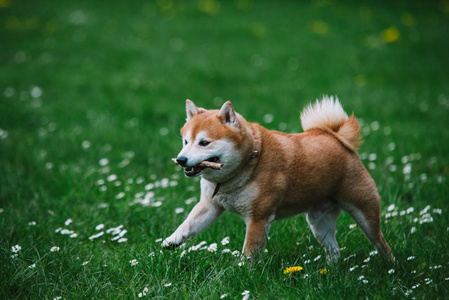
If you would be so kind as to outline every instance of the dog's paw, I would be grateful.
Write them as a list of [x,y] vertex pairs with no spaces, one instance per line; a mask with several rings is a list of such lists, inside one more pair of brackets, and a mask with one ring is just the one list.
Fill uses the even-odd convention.
[[167,250],[173,250],[179,247],[180,245],[181,244],[176,244],[169,241],[167,240],[169,239],[166,239],[162,242],[161,247]]

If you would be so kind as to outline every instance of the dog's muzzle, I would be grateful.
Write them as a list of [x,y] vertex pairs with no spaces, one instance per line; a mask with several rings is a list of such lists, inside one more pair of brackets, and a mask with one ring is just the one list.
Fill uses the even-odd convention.
[[[194,177],[200,174],[203,170],[207,168],[209,166],[204,166],[204,164],[200,163],[196,165],[192,166],[188,166],[188,158],[184,156],[178,156],[180,157],[176,158],[176,163],[180,166],[184,168],[185,174],[188,177]],[[205,161],[209,162],[216,162],[220,159],[217,157],[213,157]]]

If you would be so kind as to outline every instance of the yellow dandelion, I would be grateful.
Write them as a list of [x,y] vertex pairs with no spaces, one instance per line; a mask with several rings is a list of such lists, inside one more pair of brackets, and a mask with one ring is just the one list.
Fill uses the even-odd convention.
[[400,37],[400,32],[394,27],[389,27],[388,29],[384,30],[381,32],[381,36],[382,40],[386,43],[391,43],[397,41]]
[[329,27],[327,23],[321,20],[318,20],[313,22],[313,32],[320,35],[324,35],[328,33],[329,29]]
[[217,14],[220,10],[220,4],[218,1],[214,0],[199,0],[198,3],[198,9],[202,12],[207,13],[213,15]]
[[320,269],[320,273],[321,275],[325,275],[330,271],[328,269],[324,268],[322,269]]
[[298,272],[304,269],[300,266],[294,266],[292,267],[287,267],[284,271],[283,269],[283,274],[287,274],[291,275],[293,273]]

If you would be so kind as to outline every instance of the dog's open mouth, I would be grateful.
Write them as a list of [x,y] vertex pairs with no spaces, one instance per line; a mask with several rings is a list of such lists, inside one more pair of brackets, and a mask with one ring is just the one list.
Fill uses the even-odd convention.
[[[194,177],[200,174],[204,169],[209,168],[206,166],[204,166],[203,162],[200,163],[192,167],[186,167],[184,168],[185,172],[185,175],[188,177]],[[212,162],[214,163],[218,162],[219,158],[217,157],[213,157],[204,161],[207,162]]]

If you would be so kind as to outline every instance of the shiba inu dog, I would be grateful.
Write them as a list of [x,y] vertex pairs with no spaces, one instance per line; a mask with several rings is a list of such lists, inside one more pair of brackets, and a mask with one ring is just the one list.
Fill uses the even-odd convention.
[[[224,103],[220,110],[206,110],[198,107],[190,100],[186,101],[187,122],[181,130],[183,147],[176,160],[188,177],[201,176],[201,199],[174,233],[163,241],[162,247],[173,248],[206,229],[226,210],[240,215],[246,223],[246,234],[242,252],[249,257],[264,249],[271,222],[303,213],[315,237],[326,250],[329,262],[337,262],[341,253],[335,236],[337,219],[342,209],[350,214],[376,249],[393,260],[392,253],[381,232],[379,216],[380,198],[374,181],[361,162],[356,150],[360,144],[360,127],[353,113],[349,118],[337,98],[326,97],[308,106],[301,114],[301,122],[304,132],[299,134],[289,134],[268,130],[260,125],[248,122],[234,110],[230,101]],[[217,170],[204,167],[203,161],[222,163],[221,169]]]

